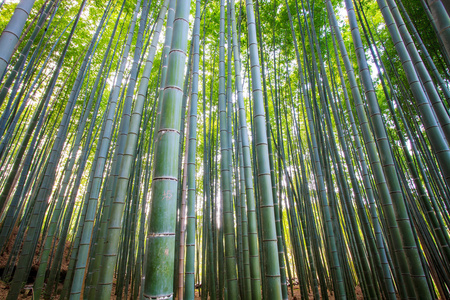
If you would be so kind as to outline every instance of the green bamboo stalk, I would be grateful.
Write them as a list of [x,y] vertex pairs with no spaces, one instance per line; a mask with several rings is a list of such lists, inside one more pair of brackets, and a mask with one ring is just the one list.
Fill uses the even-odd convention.
[[149,78],[153,64],[153,60],[156,52],[156,46],[159,39],[159,35],[167,8],[169,0],[166,0],[163,4],[160,11],[157,22],[157,28],[154,34],[150,50],[141,80],[137,97],[131,117],[123,156],[115,194],[111,209],[110,219],[107,232],[107,236],[105,242],[109,245],[105,249],[103,254],[102,265],[99,278],[99,286],[96,297],[103,299],[109,299],[111,295],[113,277],[118,253],[118,248],[122,226],[123,210],[127,196],[128,185],[132,170],[136,154],[143,111],[146,98],[145,96],[147,91]]
[[[328,98],[326,100],[323,90],[319,87],[319,93],[322,106],[322,110],[325,116],[326,124],[328,130],[328,134],[331,141],[336,140],[332,126],[332,122],[329,112],[328,104],[329,102],[334,115],[334,121],[338,134],[338,136],[346,162],[348,172],[351,179],[356,202],[362,204],[362,199],[360,199],[359,188],[356,181],[346,143],[343,138],[343,132],[334,103],[324,65],[319,42],[318,41],[314,26],[312,26],[311,30],[314,40],[320,67],[318,71],[314,54],[312,57],[312,63],[314,67],[318,85],[321,83],[317,74],[321,74],[322,80],[325,86],[326,93]],[[337,166],[337,176],[339,177],[341,194],[348,213],[352,232],[359,232],[350,198],[348,185],[344,174],[341,160],[338,154],[339,150],[334,142],[330,142],[330,150],[334,156],[333,161]],[[358,256],[360,265],[363,271],[357,275],[363,283],[363,288],[366,284],[368,289],[363,291],[371,298],[376,298],[376,294],[369,268],[368,263],[366,259],[362,242],[360,235],[354,234],[353,237],[355,239],[356,247],[354,257]],[[371,233],[369,230],[366,234],[367,239],[371,237]],[[368,224],[365,219],[365,224]],[[312,17],[310,17],[312,24]]]
[[[90,51],[87,52],[83,64],[77,77],[78,81],[74,83],[73,88],[64,111],[64,114],[59,126],[57,135],[50,154],[44,177],[39,189],[36,200],[36,204],[33,208],[31,221],[29,226],[27,235],[21,255],[13,280],[12,288],[8,295],[8,299],[13,299],[17,298],[26,275],[29,271],[31,267],[31,263],[33,256],[29,253],[34,253],[44,217],[48,199],[50,195],[50,188],[54,181],[56,168],[62,152],[63,142],[66,138],[69,125],[70,117],[73,112],[77,96],[79,92],[80,86],[90,53],[97,37],[94,34],[94,38],[91,44]],[[69,43],[67,43],[62,53],[61,58],[58,63],[58,70],[53,77],[53,83],[50,85],[54,85],[65,56]],[[85,0],[81,5],[69,36],[69,42],[72,37],[85,4]]]
[[433,23],[436,25],[438,34],[442,40],[444,47],[448,57],[450,57],[450,19],[448,13],[445,8],[441,0],[425,0],[428,4],[430,10],[433,17]]
[[[448,126],[450,125],[450,118],[447,111],[442,102],[435,86],[420,56],[401,16],[396,4],[393,0],[387,0],[388,5],[403,42],[396,46],[397,51],[401,51],[400,48],[406,48],[411,61],[403,64],[406,73],[410,70],[415,68],[418,76],[421,80],[425,91],[428,96],[431,105],[444,134],[444,135],[447,140],[447,144],[450,140],[450,130]],[[414,97],[418,97],[417,93],[413,88],[413,93]],[[408,64],[414,64],[412,69],[407,67]],[[394,34],[394,30],[390,31]],[[401,55],[400,59],[404,59]],[[386,17],[387,13],[385,13]]]
[[314,162],[315,175],[317,176],[317,183],[319,186],[319,195],[322,203],[322,207],[324,216],[326,235],[330,245],[329,245],[332,256],[332,262],[331,269],[335,272],[337,296],[342,299],[346,298],[346,293],[343,280],[341,267],[337,256],[336,241],[332,227],[330,211],[324,183],[318,147],[315,135],[311,106],[308,94],[303,90],[305,83],[298,50],[297,43],[295,36],[292,19],[287,2],[286,2],[291,30],[293,38],[298,67],[302,92],[305,98],[305,105],[308,117],[309,128],[311,139]]
[[[346,1],[347,8],[349,19],[352,29],[353,40],[357,51],[362,53],[358,55],[358,63],[360,70],[363,85],[366,92],[368,107],[374,129],[373,129],[380,152],[380,158],[392,200],[394,210],[402,240],[402,247],[406,257],[407,262],[405,267],[405,262],[399,262],[403,273],[409,272],[411,277],[405,276],[404,280],[411,280],[415,283],[410,287],[414,289],[416,296],[425,297],[430,297],[429,292],[415,242],[413,238],[411,226],[406,210],[403,196],[401,192],[399,182],[393,162],[393,156],[389,144],[376,96],[370,76],[362,46],[361,40],[357,29],[353,6],[350,1]],[[382,10],[383,15],[387,18],[387,7],[385,4],[386,9]],[[412,294],[412,290],[407,288],[408,295]],[[383,1],[379,1],[380,7],[383,7],[382,3]],[[393,237],[393,242],[398,242],[395,237]],[[393,26],[388,26],[390,30]],[[416,76],[414,71],[411,73]],[[425,107],[429,108],[429,106],[420,106]]]
[[161,114],[159,130],[156,135],[157,141],[155,152],[155,166],[152,185],[152,199],[148,242],[146,276],[144,290],[144,297],[151,298],[164,298],[171,299],[173,294],[173,274],[176,213],[175,208],[177,189],[178,159],[172,159],[178,157],[181,113],[181,108],[183,76],[183,70],[186,57],[187,37],[189,21],[190,1],[178,1],[176,8],[172,42],[168,60],[168,69],[164,93],[161,106]]
[[[193,62],[189,117],[189,132],[187,150],[188,155],[187,162],[187,185],[188,189],[187,202],[186,246],[185,283],[184,298],[188,300],[194,299],[195,295],[195,242],[196,220],[196,166],[195,159],[196,155],[197,131],[197,111],[198,89],[199,55],[200,23],[200,1],[196,0],[196,12],[194,24],[193,39]],[[180,291],[180,298],[182,291]]]
[[[413,137],[410,129],[405,119],[402,109],[398,109],[398,112],[404,125],[404,128],[411,143],[411,147],[416,157],[418,168],[416,168],[408,148],[398,119],[394,111],[394,103],[400,108],[400,104],[394,92],[391,99],[381,72],[380,65],[385,69],[382,60],[378,63],[377,58],[371,47],[372,55],[374,59],[386,97],[389,101],[388,102],[396,130],[403,149],[407,165],[419,195],[420,203],[424,206],[424,211],[428,219],[428,222],[432,224],[431,229],[439,243],[440,248],[443,252],[442,257],[448,261],[449,257],[447,243],[448,245],[449,239],[448,234],[442,230],[445,226],[434,196],[427,177],[428,177],[424,170],[422,160],[417,150],[416,144],[413,141]],[[390,78],[386,76],[391,91],[394,91]],[[423,177],[423,184],[418,173],[420,172]],[[422,184],[426,185],[426,192]],[[379,53],[377,50],[378,58],[379,60]],[[370,28],[367,29],[370,33]]]
[[[220,149],[221,157],[220,166],[221,174],[220,181],[221,195],[223,207],[223,222],[224,228],[223,232],[225,241],[225,255],[227,299],[233,299],[233,297],[238,297],[238,286],[236,276],[236,261],[234,227],[232,203],[232,181],[231,166],[232,162],[231,139],[231,135],[229,131],[230,126],[227,111],[227,102],[232,99],[227,99],[225,81],[225,0],[220,0],[220,21],[219,44],[219,110],[220,135]],[[230,22],[230,6],[228,6],[228,25]],[[232,76],[229,72],[228,76]],[[230,60],[228,62],[230,67]]]
[[229,15],[230,15],[232,39],[235,74],[235,84],[237,92],[237,100],[239,112],[239,127],[243,150],[243,157],[245,176],[246,197],[247,201],[249,249],[250,253],[250,262],[252,285],[251,289],[253,299],[260,299],[261,295],[261,284],[260,279],[261,273],[260,269],[258,237],[256,215],[255,195],[253,188],[253,180],[250,157],[249,140],[248,136],[246,116],[243,95],[243,91],[241,73],[240,55],[236,29],[234,1],[232,0],[229,6]]
[[427,49],[415,27],[403,5],[402,1],[396,1],[406,21],[409,26],[409,28],[414,36],[419,48],[423,55],[428,65],[431,69],[434,76],[441,89],[442,93],[443,93],[447,103],[447,106],[450,106],[450,92],[445,83],[441,75],[438,71],[436,66],[431,57]]
[[95,172],[87,210],[84,222],[83,232],[81,236],[80,246],[78,250],[77,260],[70,296],[72,300],[78,299],[82,296],[85,276],[86,267],[88,262],[88,258],[93,227],[94,227],[94,220],[97,210],[97,206],[106,159],[110,144],[113,127],[113,117],[116,111],[117,102],[119,95],[125,67],[131,44],[132,35],[136,21],[136,17],[139,10],[140,2],[138,1],[134,11],[125,46],[120,63],[120,68],[113,87],[109,101],[109,107],[107,119],[104,132],[102,138],[101,148],[98,161],[95,167]]
[[[161,71],[161,78],[159,90],[159,99],[162,99],[163,97],[165,87],[168,59],[168,55],[171,48],[171,43],[173,36],[173,25],[175,14],[176,0],[169,1],[168,15],[166,23],[165,33],[165,37],[163,50],[161,54],[161,60],[162,64]],[[154,131],[159,132],[161,109],[162,101],[158,101],[157,112],[155,127]],[[156,133],[153,138],[156,139]]]
[[[13,82],[14,82],[14,88],[20,80],[13,81],[16,77],[16,76],[20,78],[24,67],[24,63],[28,55],[32,45],[47,19],[51,9],[53,8],[54,10],[52,17],[49,21],[47,28],[51,22],[56,11],[55,7],[61,2],[53,0],[47,4],[45,9],[42,13],[31,35],[26,44],[20,53],[16,63],[15,62],[14,67],[9,74],[2,87],[0,93],[0,106],[2,105]],[[27,64],[30,65],[31,61]],[[43,33],[43,38],[45,35]],[[41,43],[43,39],[39,42]]]
[[33,6],[35,1],[33,0],[22,0],[17,6],[7,26],[2,33],[0,37],[0,82],[2,81],[3,77],[6,72],[7,67],[12,56],[16,45],[22,32],[28,17]]
[[[281,227],[280,216],[280,209],[277,209],[282,206],[279,203],[277,195],[276,182],[275,170],[274,169],[273,154],[271,138],[271,127],[269,117],[268,98],[267,94],[265,70],[265,64],[264,57],[262,33],[260,21],[259,7],[258,0],[256,0],[256,7],[257,21],[258,25],[257,27],[259,42],[259,46],[261,57],[261,61],[262,83],[263,87],[264,103],[266,118],[266,129],[268,146],[269,156],[269,164],[271,172],[272,191],[272,195],[274,203],[275,218],[277,234],[277,240],[281,279],[283,300],[288,298],[287,291],[286,276],[284,258],[284,249],[282,241]],[[275,2],[274,9],[277,7]],[[275,30],[274,32],[274,39],[275,37]]]
[[[59,192],[58,201],[54,210],[53,211],[49,229],[45,241],[45,245],[41,257],[41,261],[34,287],[36,291],[35,296],[40,299],[40,295],[44,281],[44,277],[50,252],[50,248],[57,228],[57,222],[60,217],[65,193],[75,163],[76,155],[80,146],[83,131],[92,107],[96,93],[106,61],[107,54],[103,61],[99,71],[91,93],[82,119],[77,129],[77,133],[72,152],[64,177],[62,180],[62,185]],[[86,151],[89,147],[83,147],[82,161],[79,166],[77,179],[74,188],[77,189],[81,180],[81,176],[86,162]],[[95,122],[91,122],[86,143],[88,146],[93,131]],[[101,101],[97,98],[96,108],[93,112],[92,119],[95,120],[98,112],[98,108]],[[105,20],[109,9],[107,9],[99,25],[99,29]],[[70,218],[72,210],[69,209],[66,218]],[[76,191],[72,191],[72,199],[75,200]],[[112,38],[108,48],[110,48],[112,40]]]
[[[355,140],[357,150],[363,177],[363,181],[367,197],[368,197],[370,205],[370,211],[372,218],[372,225],[374,230],[380,263],[382,267],[383,278],[388,295],[385,296],[391,299],[395,297],[395,292],[386,256],[384,243],[378,218],[378,214],[376,210],[374,195],[368,174],[368,170],[366,161],[361,144],[359,134],[356,127],[346,86],[343,84],[343,91],[352,132]],[[346,52],[340,31],[337,25],[337,21],[330,1],[327,1],[327,8],[331,22],[332,28],[334,28],[333,33],[335,34],[341,49],[342,53]],[[333,38],[333,43],[335,48],[336,58],[340,78],[342,83],[343,81],[343,76],[339,61],[337,56],[338,54],[336,47],[335,41]],[[375,254],[374,250],[371,251]],[[373,247],[371,242],[370,245]]]
[[256,135],[255,136],[258,183],[261,205],[260,204],[261,219],[263,223],[263,228],[262,232],[265,269],[265,274],[267,285],[266,296],[272,299],[282,299],[281,285],[281,281],[275,220],[272,192],[272,183],[270,175],[269,155],[268,151],[265,115],[260,73],[255,21],[252,0],[246,0],[248,34],[251,66],[252,89],[253,103],[253,117]]

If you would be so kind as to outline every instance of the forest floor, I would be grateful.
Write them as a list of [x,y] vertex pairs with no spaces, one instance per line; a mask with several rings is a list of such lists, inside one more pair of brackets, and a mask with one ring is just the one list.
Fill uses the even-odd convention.
[[[24,291],[18,299],[26,299],[33,300],[32,284],[26,284]],[[6,299],[9,289],[8,285],[2,281],[0,281],[0,299]],[[301,298],[300,291],[298,285],[294,285],[294,297],[289,292],[289,300],[300,300]],[[359,287],[357,287],[356,290],[357,299],[362,299],[364,298],[361,291]],[[329,300],[333,300],[335,299],[334,295],[329,292],[328,294]],[[195,300],[199,300],[202,298],[198,294],[198,292],[196,292]],[[308,299],[314,299],[313,294],[309,292]],[[62,288],[61,282],[58,287],[58,291],[60,292]],[[59,299],[59,295],[51,297],[53,299]],[[111,299],[115,299],[114,295]]]
[[[32,266],[29,276],[25,285],[18,299],[33,299],[33,285],[38,271],[39,265],[39,255],[41,248],[41,244],[39,240],[36,250],[35,254],[33,259]],[[9,258],[14,244],[15,238],[17,234],[18,228],[16,227],[10,238],[8,243],[4,251],[0,255],[0,276],[1,278],[8,264]],[[62,265],[61,267],[60,280],[61,281],[64,280],[68,267],[70,256],[69,258],[69,253],[70,245],[71,244],[67,243],[65,248]],[[9,291],[9,285],[2,280],[0,280],[0,300],[6,299],[7,295]],[[62,289],[63,285],[61,282],[58,283],[57,291],[58,295],[59,295]],[[60,296],[55,296],[51,299],[59,299]]]
[[[19,299],[28,299],[33,300],[33,286],[37,273],[39,265],[39,258],[40,244],[38,244],[33,262],[31,271],[26,284],[19,297]],[[53,296],[52,299],[59,299],[59,296],[63,287],[62,281],[64,280],[68,267],[70,257],[69,254],[70,244],[68,243],[65,248],[64,256],[60,278],[57,289],[57,295]],[[5,250],[0,255],[0,277],[2,276],[8,263],[9,258],[13,245],[17,231],[16,229]],[[0,279],[0,300],[6,299],[9,289],[9,285]],[[294,294],[292,297],[290,287],[289,290],[289,300],[300,300],[301,298],[299,286],[296,283],[293,287]],[[362,292],[359,286],[355,289],[357,299],[363,299]],[[334,294],[328,292],[328,296],[330,300],[334,300]],[[195,299],[197,300],[201,299],[197,289]],[[314,299],[312,292],[310,292],[307,299]],[[115,295],[111,299],[116,299]]]
[[[289,286],[289,289],[288,294],[289,300],[298,300],[302,299],[301,296],[300,292],[299,285],[295,284],[293,287],[293,295],[291,294],[291,290]],[[355,291],[357,299],[360,300],[360,299],[364,299],[361,289],[358,285]],[[334,300],[335,298],[334,294],[329,291],[328,292],[328,296],[329,300]],[[314,294],[310,291],[308,294],[308,299],[314,299]],[[199,300],[202,298],[198,295],[198,291],[196,291],[196,295],[195,300]]]
[[[33,300],[33,292],[32,288],[33,286],[33,282],[30,282],[30,277],[19,298],[20,299],[26,299]],[[9,291],[9,286],[4,282],[0,280],[0,300],[6,299],[7,295]],[[300,290],[298,285],[294,285],[293,288],[294,295],[292,296],[289,288],[289,300],[301,300]],[[361,291],[359,285],[356,289],[356,293],[357,299],[362,299],[364,298]],[[59,283],[57,291],[58,295],[53,296],[52,299],[59,299],[59,295],[63,287],[62,283]],[[335,300],[334,294],[328,292],[329,300]],[[198,293],[198,290],[196,290],[196,295],[195,300],[200,300],[201,298]],[[309,292],[308,299],[314,299],[313,293]],[[117,298],[113,295],[110,299],[114,300]],[[1,268],[0,266],[0,270],[4,270]],[[131,300],[135,300],[130,298],[129,298]]]

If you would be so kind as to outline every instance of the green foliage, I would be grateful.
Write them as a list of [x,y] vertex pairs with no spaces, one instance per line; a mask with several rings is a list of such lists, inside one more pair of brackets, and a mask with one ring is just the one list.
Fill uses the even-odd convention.
[[[224,258],[221,178],[221,149],[230,153],[229,214],[234,214],[228,235],[235,234],[229,245],[235,250],[237,279],[242,286],[244,251],[241,223],[246,213],[237,205],[248,198],[240,188],[238,131],[248,126],[248,143],[245,147],[246,173],[253,175],[244,192],[254,193],[256,209],[248,212],[248,225],[254,219],[253,237],[258,242],[249,249],[263,249],[266,219],[261,219],[269,192],[258,185],[271,171],[274,199],[278,198],[281,229],[276,243],[285,251],[287,273],[297,278],[302,293],[310,288],[317,294],[329,289],[341,296],[354,297],[354,283],[358,282],[365,297],[391,297],[378,264],[381,246],[385,244],[392,264],[385,264],[398,292],[404,297],[409,280],[396,272],[406,257],[397,253],[405,240],[418,247],[427,277],[441,298],[450,297],[447,243],[449,179],[445,179],[446,169],[428,136],[402,61],[395,48],[377,2],[373,0],[354,0],[362,51],[356,52],[344,1],[331,0],[349,60],[342,57],[342,50],[335,50],[326,1],[288,0],[259,0],[254,2],[258,56],[250,57],[249,33],[254,23],[247,14],[245,1],[236,1],[234,8],[240,57],[227,58],[227,50],[232,47],[226,40],[229,29],[225,25],[224,64],[231,63],[231,150],[220,144],[225,116],[219,111],[220,85],[219,71],[220,1],[201,1],[198,102],[196,156],[190,159],[196,170],[197,225],[196,284],[203,278],[202,297],[214,297],[213,284],[223,285],[225,276],[219,267]],[[60,1],[54,14],[48,18],[32,44],[21,74],[15,78],[0,105],[0,188],[7,200],[0,217],[5,227],[0,227],[0,248],[6,243],[15,224],[21,224],[15,250],[19,250],[29,220],[35,222],[42,239],[46,236],[65,174],[70,179],[64,192],[62,214],[57,223],[56,238],[64,237],[63,223],[68,225],[67,241],[74,256],[65,291],[69,292],[78,249],[85,217],[82,213],[92,195],[98,195],[98,203],[92,204],[91,244],[80,245],[90,257],[102,258],[105,232],[99,229],[109,223],[109,201],[120,195],[117,224],[114,250],[119,262],[108,265],[120,280],[117,292],[135,299],[139,297],[140,279],[152,254],[147,251],[148,224],[155,218],[150,209],[157,199],[168,197],[167,190],[160,189],[152,196],[152,169],[170,168],[172,161],[185,161],[183,148],[190,143],[173,139],[159,157],[152,157],[156,146],[165,136],[159,130],[157,107],[161,100],[162,46],[166,29],[162,29],[145,92],[131,91],[131,111],[143,104],[137,113],[142,120],[129,132],[121,125],[139,28],[134,29],[123,75],[116,88],[117,106],[109,111],[127,35],[137,1],[113,1],[81,82],[73,111],[69,112],[69,122],[52,180],[43,177],[68,101],[76,82],[82,78],[78,73],[98,25],[104,16],[107,1],[88,0],[67,51],[43,118],[41,131],[30,127],[32,118],[41,103],[66,43],[75,17],[83,1]],[[446,86],[450,80],[449,65],[420,0],[402,1]],[[146,1],[150,6],[143,38],[144,49],[138,63],[136,88],[143,82],[143,69],[162,1]],[[398,219],[389,205],[390,197],[404,200],[414,231],[411,240],[397,234],[392,241],[390,234]],[[21,41],[13,55],[7,75],[0,83],[1,89],[31,36],[45,0],[37,0],[27,21]],[[94,260],[90,260],[79,286],[90,299],[98,281]],[[256,140],[257,134],[266,130],[270,140],[271,169],[263,174],[258,173],[266,163],[257,162],[266,141]],[[0,33],[6,27],[18,1],[6,1],[0,10]],[[44,210],[32,216],[34,201],[44,181],[49,191]],[[261,290],[267,290],[267,253],[252,254],[261,267]],[[252,113],[266,99],[268,127],[257,125]],[[189,21],[185,26],[187,54],[192,52],[194,1]],[[173,67],[171,78],[180,84],[188,73],[183,62]],[[136,137],[123,166],[121,156],[130,143],[119,143],[119,137],[128,135]],[[160,210],[180,222],[176,199],[171,198],[171,205]],[[173,180],[175,171],[182,175],[184,164],[162,179],[171,184],[170,196],[178,193]],[[268,99],[252,96],[252,86],[262,81]],[[80,147],[75,154],[73,169],[66,169],[78,132],[80,136]],[[251,65],[264,66],[264,78],[253,78]],[[102,140],[106,143],[102,167],[96,165]],[[16,258],[13,251],[4,276],[11,276]],[[364,77],[358,61],[365,58],[371,75]],[[236,114],[241,90],[244,110],[240,120]],[[93,105],[98,111],[86,111],[90,94],[95,96]],[[177,105],[167,110],[166,120],[173,121],[170,113],[181,108]],[[161,159],[169,150],[181,156]],[[126,179],[118,173],[125,168],[131,172]],[[399,191],[393,191],[390,184],[397,179]],[[240,61],[241,74],[236,74],[235,61]],[[90,185],[96,167],[95,191]],[[49,268],[59,269],[60,261],[52,262]],[[95,79],[101,70],[99,86],[94,89]],[[80,124],[85,112],[88,117],[84,128]],[[174,43],[184,40],[177,31]],[[270,260],[283,259],[281,254],[271,256]],[[17,125],[12,125],[15,114],[19,114]],[[318,45],[313,41],[312,28],[317,36]],[[292,18],[292,32],[286,2]],[[187,108],[183,120],[190,120]],[[355,80],[346,72],[353,69]],[[232,292],[244,294],[243,287]],[[103,70],[100,65],[106,56],[106,64]],[[165,252],[154,250],[163,259]],[[404,273],[415,266],[402,267]],[[111,131],[108,137],[103,136],[105,129]],[[142,2],[137,22],[142,16]],[[68,202],[73,194],[73,208]],[[443,227],[442,234],[433,229]],[[82,178],[76,181],[78,169]],[[441,143],[448,146],[445,136]],[[112,35],[117,20],[117,32]]]

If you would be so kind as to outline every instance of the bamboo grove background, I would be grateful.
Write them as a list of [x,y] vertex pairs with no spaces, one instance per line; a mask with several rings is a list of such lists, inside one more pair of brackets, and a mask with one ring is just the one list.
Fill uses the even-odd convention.
[[450,150],[450,71],[450,7],[445,0],[342,0],[215,0],[127,0],[96,1],[24,0],[14,2],[1,0],[0,7],[0,219],[1,280],[8,286],[7,299],[17,299],[25,289],[32,289],[33,299],[124,299],[292,299],[295,286],[301,299],[360,298],[376,299],[450,299]]

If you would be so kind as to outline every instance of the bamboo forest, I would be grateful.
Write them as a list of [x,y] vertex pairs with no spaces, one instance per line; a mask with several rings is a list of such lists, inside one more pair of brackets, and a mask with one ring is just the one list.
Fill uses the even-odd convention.
[[450,0],[0,0],[0,299],[68,299],[72,300],[141,299],[295,300],[320,299],[450,299]]

